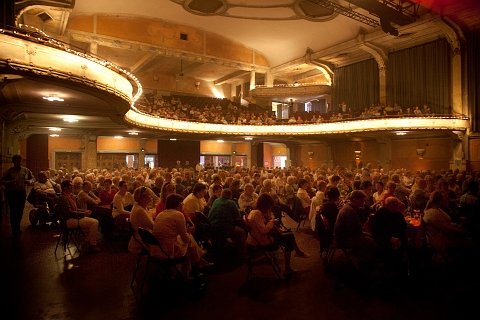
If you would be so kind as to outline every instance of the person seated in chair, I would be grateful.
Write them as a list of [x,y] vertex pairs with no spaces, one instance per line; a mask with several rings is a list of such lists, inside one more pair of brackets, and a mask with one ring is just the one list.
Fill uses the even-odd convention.
[[82,190],[78,194],[76,199],[78,209],[85,210],[89,210],[92,212],[90,216],[98,220],[99,221],[101,230],[104,235],[109,236],[111,235],[113,224],[114,223],[112,215],[112,211],[110,206],[104,207],[100,206],[101,199],[93,193],[93,184],[89,181],[85,180],[82,185]]
[[309,181],[303,178],[299,179],[298,184],[297,197],[301,200],[304,213],[304,216],[308,216],[309,212],[310,212],[311,198],[308,192],[309,188],[310,190],[310,185]]
[[430,196],[430,198],[427,204],[423,218],[430,243],[435,250],[444,253],[451,252],[460,253],[465,249],[472,247],[473,243],[461,225],[453,223],[451,217],[442,209],[442,205],[444,202],[444,198],[441,191],[434,191]]
[[404,265],[405,251],[407,247],[407,224],[404,216],[405,206],[397,197],[389,197],[385,199],[385,205],[379,209],[373,215],[369,223],[371,227],[372,236],[378,245],[379,252],[386,263],[392,267],[399,267]]
[[248,183],[244,185],[244,190],[240,195],[238,199],[238,203],[240,212],[243,212],[247,214],[254,206],[259,196],[258,194],[254,192],[254,188],[253,184],[249,183]]
[[44,171],[40,171],[37,175],[37,181],[33,183],[33,188],[35,191],[35,203],[32,203],[33,206],[44,203],[48,203],[49,207],[53,209],[57,198],[56,192],[53,185]]
[[202,241],[207,239],[209,235],[209,228],[210,228],[208,219],[205,213],[205,208],[207,207],[207,203],[205,197],[208,191],[207,185],[203,183],[196,183],[192,188],[191,193],[184,198],[183,203],[183,212],[188,223],[192,224],[194,226],[193,231],[194,236],[198,241]]
[[134,192],[133,196],[134,196],[135,203],[133,206],[132,211],[130,215],[130,220],[131,226],[133,233],[128,244],[128,249],[130,253],[137,254],[141,253],[144,246],[142,243],[138,234],[138,228],[143,228],[149,230],[153,230],[154,222],[152,216],[148,211],[148,206],[152,200],[150,193],[145,191],[145,187],[138,187]]
[[98,227],[99,229],[99,224],[98,220],[91,217],[91,210],[79,210],[77,206],[76,200],[73,194],[73,186],[71,180],[64,180],[61,184],[62,192],[57,201],[55,211],[57,214],[60,221],[60,224],[67,228],[72,229],[79,227],[81,228],[86,237],[87,246],[87,250],[92,252],[99,251],[98,244],[99,236]]
[[291,255],[292,251],[296,251],[296,256],[301,257],[308,257],[310,256],[298,247],[294,234],[291,232],[281,232],[278,230],[279,224],[278,219],[274,218],[272,210],[275,202],[272,196],[266,193],[262,193],[259,197],[254,209],[248,214],[247,221],[249,227],[249,231],[246,243],[252,246],[261,246],[267,248],[272,248],[272,250],[281,246],[284,248],[284,272],[286,276],[296,271],[294,271],[291,266]]
[[220,197],[214,201],[208,215],[208,219],[210,223],[211,236],[216,245],[223,243],[229,239],[230,239],[238,250],[242,253],[247,235],[244,226],[242,225],[243,221],[236,203],[231,199],[232,193],[230,189],[223,189]]
[[204,252],[192,235],[187,230],[187,225],[184,213],[182,213],[184,196],[174,193],[166,197],[166,209],[159,214],[155,219],[153,229],[153,234],[159,241],[163,250],[155,253],[161,257],[170,258],[177,258],[187,255],[187,262],[183,270],[185,275],[188,275],[192,268],[199,269],[214,266],[203,258]]
[[371,236],[363,232],[362,218],[359,209],[364,206],[367,196],[362,190],[353,190],[349,196],[349,202],[344,204],[340,210],[337,217],[334,228],[334,238],[340,248],[351,251],[351,253],[358,259],[358,267],[366,271],[372,267],[376,259],[377,250],[375,242]]

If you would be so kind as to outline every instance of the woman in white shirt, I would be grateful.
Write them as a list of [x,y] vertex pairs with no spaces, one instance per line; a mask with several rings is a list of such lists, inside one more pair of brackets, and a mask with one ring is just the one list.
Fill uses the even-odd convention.
[[119,191],[115,195],[113,199],[113,204],[112,215],[115,220],[117,216],[124,215],[129,216],[131,212],[130,211],[133,206],[134,202],[134,198],[132,194],[128,190],[128,186],[127,182],[123,180],[119,182]]

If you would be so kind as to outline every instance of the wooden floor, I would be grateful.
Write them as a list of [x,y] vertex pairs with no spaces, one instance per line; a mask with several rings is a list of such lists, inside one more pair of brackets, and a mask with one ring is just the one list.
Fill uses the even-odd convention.
[[[126,242],[122,240],[102,241],[102,252],[73,258],[64,256],[61,249],[54,255],[58,232],[55,228],[30,226],[25,213],[22,225],[22,234],[17,239],[11,236],[8,215],[3,212],[0,222],[1,231],[0,246],[2,279],[1,318],[6,319],[207,319],[333,319],[337,320],[350,319],[473,319],[478,317],[479,265],[466,266],[462,270],[449,273],[436,266],[425,267],[400,281],[380,275],[369,283],[355,281],[353,274],[340,255],[332,272],[325,272],[320,258],[318,242],[309,229],[308,224],[295,233],[302,248],[311,254],[310,259],[293,258],[293,267],[299,271],[288,280],[279,282],[268,265],[259,263],[254,269],[254,276],[246,282],[247,269],[245,263],[231,261],[225,256],[217,259],[215,268],[205,275],[206,283],[205,291],[200,295],[194,286],[176,290],[170,289],[171,294],[162,294],[167,289],[155,287],[141,299],[130,290],[130,280],[135,261],[134,257],[126,251]],[[295,226],[292,221],[286,218],[286,225]]]

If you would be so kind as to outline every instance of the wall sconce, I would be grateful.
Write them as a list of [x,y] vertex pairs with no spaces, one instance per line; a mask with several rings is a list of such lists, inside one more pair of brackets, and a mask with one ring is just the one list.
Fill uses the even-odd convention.
[[419,159],[423,159],[423,158],[425,154],[425,150],[426,152],[425,148],[417,148],[416,151],[416,153]]
[[194,85],[195,83],[195,88],[198,90],[200,86],[200,81],[195,81]]
[[361,151],[360,150],[356,150],[354,151],[355,155],[355,159],[358,160],[359,160],[361,155]]
[[312,160],[314,155],[314,152],[310,151],[306,153],[308,154],[310,160]]

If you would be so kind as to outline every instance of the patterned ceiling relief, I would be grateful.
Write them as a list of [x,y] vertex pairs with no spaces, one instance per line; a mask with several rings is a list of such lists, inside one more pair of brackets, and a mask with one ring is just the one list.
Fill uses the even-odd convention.
[[[205,16],[221,16],[235,18],[258,20],[300,20],[302,19],[312,21],[328,21],[336,17],[337,15],[332,8],[326,8],[308,0],[264,0],[260,1],[246,0],[241,1],[239,0],[170,0],[180,5],[187,11],[193,14]],[[338,1],[332,0],[333,3]]]

